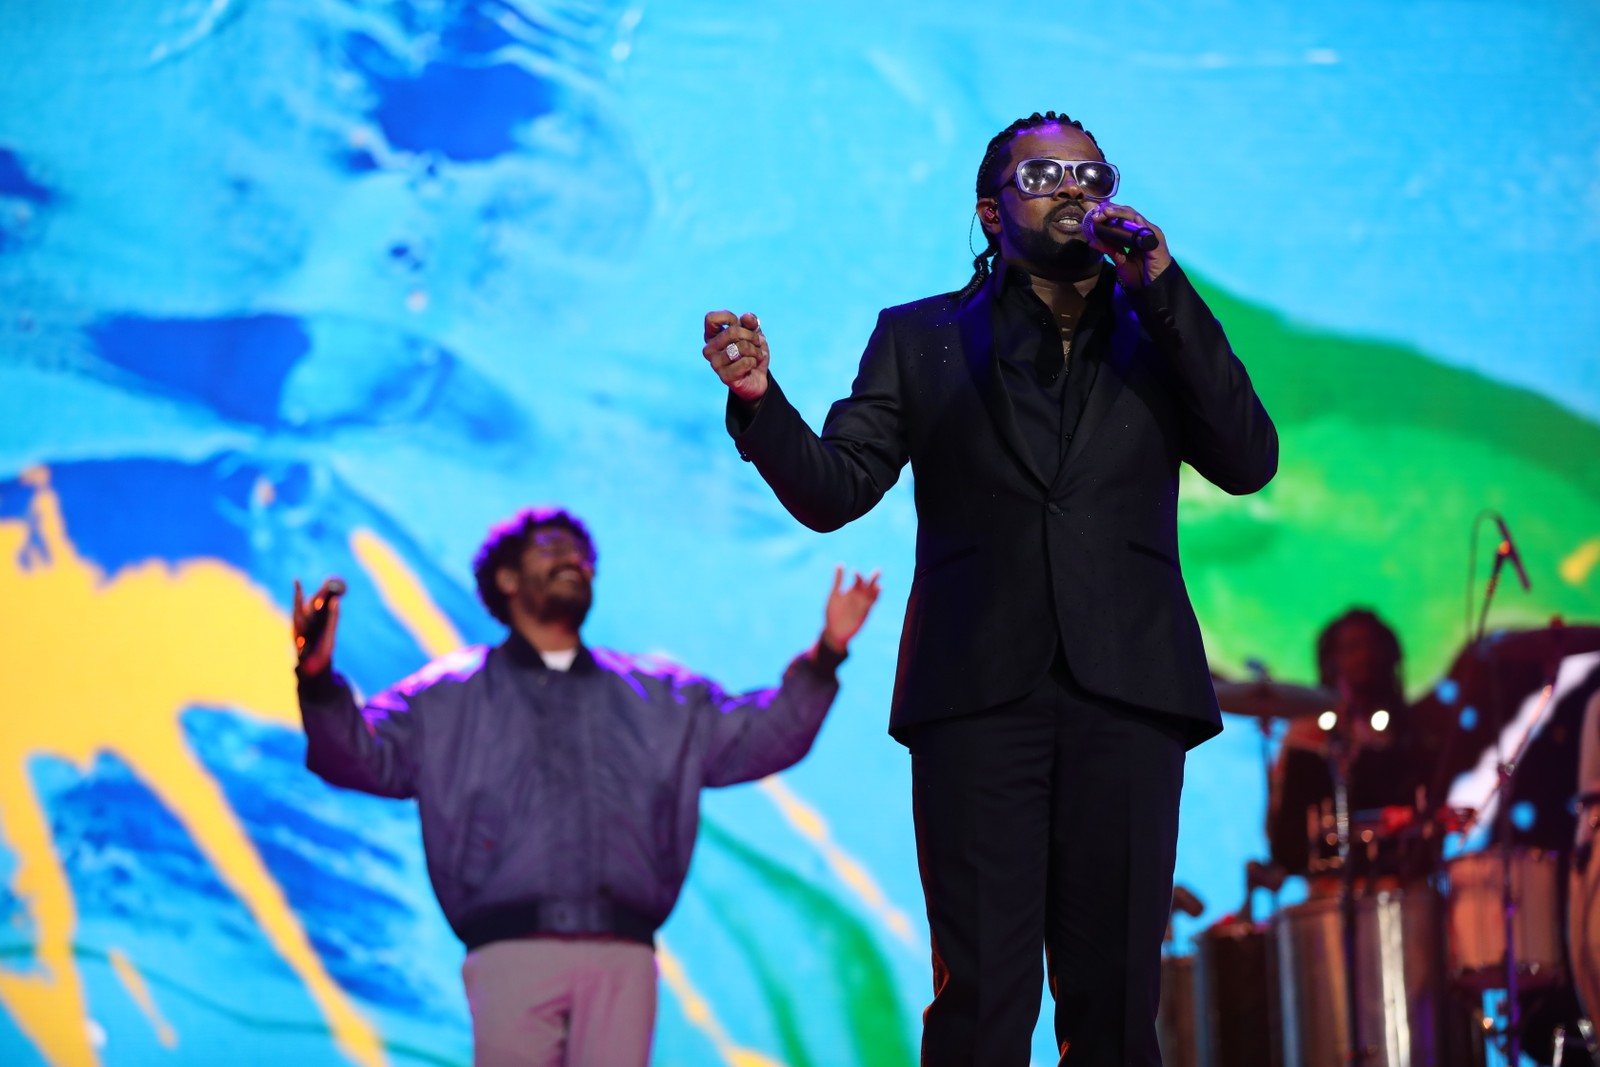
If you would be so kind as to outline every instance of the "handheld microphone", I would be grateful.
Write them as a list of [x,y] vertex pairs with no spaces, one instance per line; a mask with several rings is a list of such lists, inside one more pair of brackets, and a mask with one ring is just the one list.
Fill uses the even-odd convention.
[[1502,538],[1502,543],[1497,553],[1509,559],[1516,571],[1520,582],[1525,591],[1531,591],[1531,584],[1523,563],[1517,550],[1506,522],[1499,514],[1495,514],[1494,518]]
[[331,578],[327,583],[325,591],[319,593],[311,600],[307,617],[302,632],[296,639],[297,658],[303,659],[307,652],[317,646],[321,639],[329,620],[329,610],[334,599],[346,594],[347,585],[341,578]]
[[1125,251],[1147,252],[1157,247],[1159,240],[1152,229],[1121,218],[1105,216],[1097,218],[1093,221],[1093,231],[1096,238],[1104,244],[1115,246]]

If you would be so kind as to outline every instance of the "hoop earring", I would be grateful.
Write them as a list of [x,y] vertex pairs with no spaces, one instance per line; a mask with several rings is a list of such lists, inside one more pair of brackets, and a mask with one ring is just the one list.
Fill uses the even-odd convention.
[[973,246],[973,229],[976,223],[978,216],[978,210],[975,206],[973,214],[969,222],[969,229],[968,238],[969,252],[976,258],[979,253]]

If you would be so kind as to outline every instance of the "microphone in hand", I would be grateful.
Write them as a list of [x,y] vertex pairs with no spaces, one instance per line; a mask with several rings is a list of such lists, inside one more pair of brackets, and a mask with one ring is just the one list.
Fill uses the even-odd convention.
[[1119,217],[1101,215],[1093,218],[1093,236],[1101,243],[1129,252],[1149,252],[1157,247],[1159,240],[1153,229]]
[[347,587],[342,579],[336,577],[328,580],[324,587],[307,603],[305,617],[295,639],[297,656],[302,662],[318,647],[329,622],[330,610],[335,599],[345,594]]

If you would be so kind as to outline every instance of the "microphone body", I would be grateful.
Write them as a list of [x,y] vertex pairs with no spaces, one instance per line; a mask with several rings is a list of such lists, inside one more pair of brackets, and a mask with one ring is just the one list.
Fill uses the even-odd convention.
[[1115,246],[1125,251],[1147,252],[1157,247],[1159,240],[1152,229],[1117,217],[1104,217],[1094,220],[1093,229],[1095,237],[1104,244]]
[[1500,554],[1509,559],[1516,571],[1520,582],[1525,591],[1531,591],[1531,583],[1507,525],[1503,518],[1497,514],[1494,517],[1502,539]]
[[329,610],[334,599],[343,595],[346,591],[347,585],[342,579],[333,578],[328,581],[325,595],[320,593],[313,598],[309,606],[309,612],[301,635],[297,640],[297,656],[303,660],[307,652],[317,647],[326,628],[329,618]]

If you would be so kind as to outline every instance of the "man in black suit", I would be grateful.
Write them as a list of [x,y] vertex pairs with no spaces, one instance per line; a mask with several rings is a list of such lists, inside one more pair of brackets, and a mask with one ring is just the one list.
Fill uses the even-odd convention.
[[[923,1065],[1026,1065],[1039,1005],[1041,944],[1047,953],[1064,1065],[1159,1065],[1155,1032],[1160,946],[1170,904],[1184,751],[1221,730],[1201,637],[1180,573],[1176,530],[1180,462],[1236,495],[1260,490],[1277,470],[1277,433],[1215,319],[1169,255],[1163,236],[1134,210],[1111,203],[1118,175],[1081,124],[1052,112],[1019,120],[993,139],[978,172],[976,213],[989,242],[964,290],[882,311],[849,396],[832,407],[820,437],[810,430],[769,375],[770,352],[755,315],[707,314],[703,354],[730,390],[728,423],[737,445],[796,518],[819,532],[835,529],[868,511],[911,462],[919,520],[916,567],[902,638],[889,732],[911,750],[917,843],[933,948],[934,999],[924,1015]],[[1115,220],[1150,228],[1157,242],[1146,252],[1125,252],[1109,238]]]

